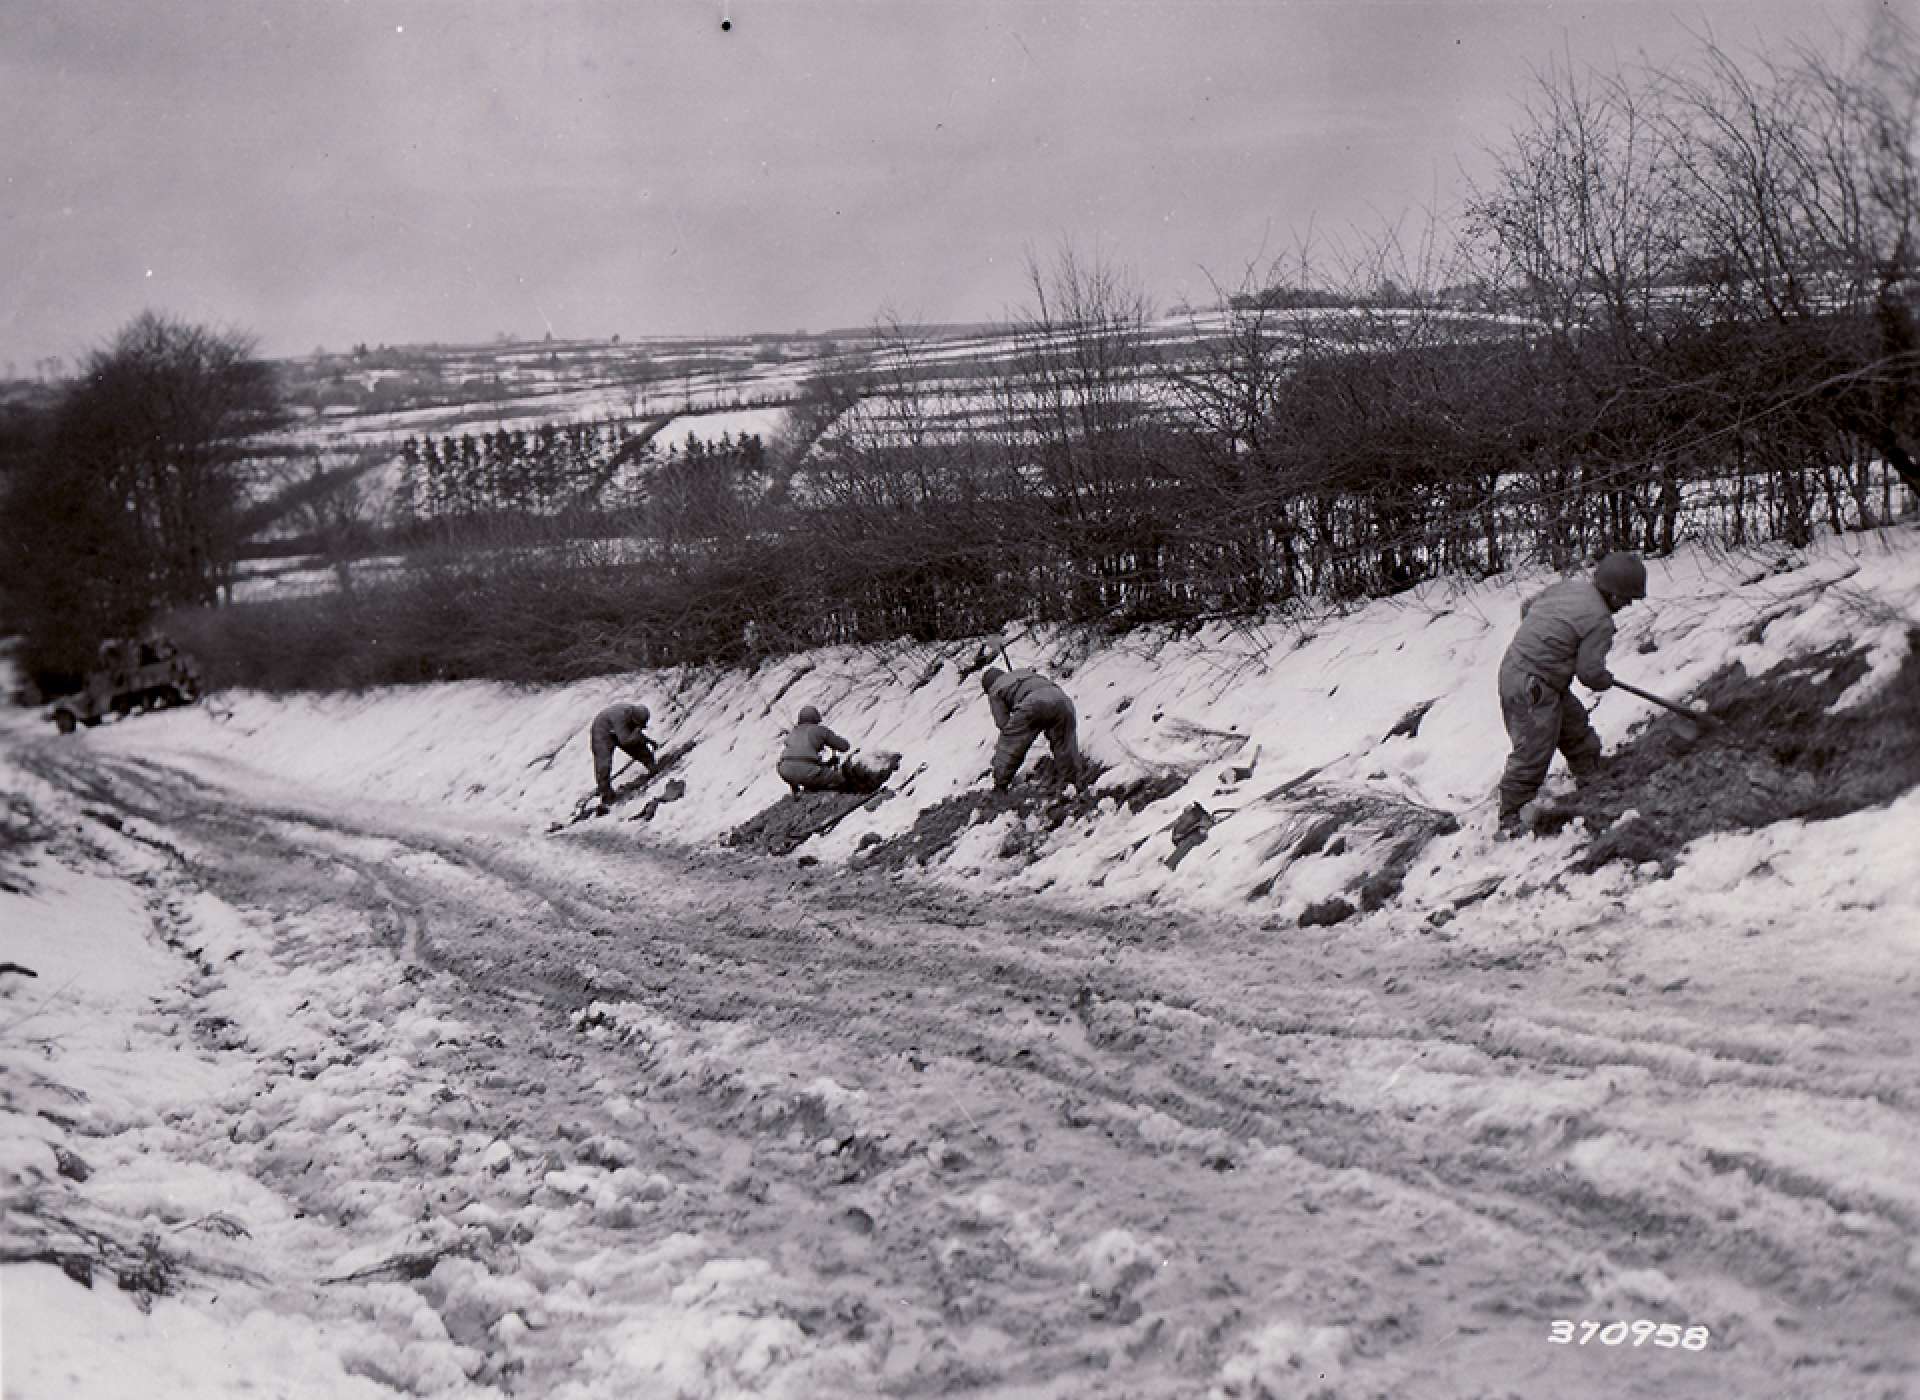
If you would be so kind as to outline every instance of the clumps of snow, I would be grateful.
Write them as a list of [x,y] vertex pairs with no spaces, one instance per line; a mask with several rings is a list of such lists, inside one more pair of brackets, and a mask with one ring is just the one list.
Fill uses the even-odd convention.
[[1577,1260],[1570,1271],[1574,1282],[1584,1287],[1595,1311],[1602,1314],[1623,1313],[1633,1315],[1650,1309],[1664,1310],[1666,1315],[1685,1311],[1677,1286],[1667,1274],[1656,1268],[1620,1268],[1604,1255]]
[[844,1086],[823,1076],[796,1086],[789,1072],[790,1054],[764,1041],[764,1032],[743,1024],[711,1021],[690,1029],[633,1002],[594,1002],[574,1015],[574,1026],[585,1035],[611,1038],[637,1049],[648,1087],[654,1091],[691,1091],[728,1103],[732,1119],[749,1124],[756,1133],[775,1135],[782,1133],[813,1144],[821,1157],[850,1154],[870,1166],[907,1150],[892,1140],[893,1134],[870,1120],[865,1091]]
[[355,1314],[368,1325],[346,1340],[341,1353],[346,1372],[371,1379],[388,1388],[422,1396],[459,1391],[481,1372],[486,1360],[483,1351],[455,1342],[433,1305],[413,1288],[401,1283],[373,1282],[356,1289]]
[[991,868],[1014,860],[1034,836],[1033,828],[1022,813],[1009,810],[987,819],[977,819],[963,828],[944,853],[943,863],[959,870]]
[[1250,1147],[1222,1130],[1188,1126],[1160,1110],[1146,1105],[1125,1105],[1111,1102],[1087,1103],[1070,1099],[1061,1112],[1070,1126],[1098,1127],[1112,1136],[1126,1135],[1161,1153],[1191,1154],[1204,1165],[1220,1171],[1241,1164]]
[[615,1170],[633,1165],[636,1155],[634,1148],[622,1140],[604,1134],[593,1136],[579,1143],[576,1153],[580,1161],[587,1164]]
[[590,1186],[591,1204],[595,1219],[601,1224],[614,1228],[633,1228],[655,1218],[661,1204],[673,1198],[677,1189],[664,1175],[631,1167],[621,1167]]
[[211,895],[198,891],[165,899],[165,916],[172,933],[171,940],[205,969],[210,971],[241,956],[258,941],[258,934],[249,928],[242,914]]
[[586,1196],[595,1189],[596,1182],[592,1175],[579,1171],[553,1170],[545,1173],[542,1179],[544,1186],[557,1197],[568,1200]]
[[540,1291],[523,1275],[499,1273],[472,1258],[450,1256],[440,1259],[419,1287],[422,1295],[433,1305],[450,1337],[483,1347],[486,1339],[505,1318],[515,1317],[523,1328],[544,1323],[546,1315]]
[[1017,1208],[992,1189],[983,1188],[957,1204],[960,1220],[979,1228],[992,1228],[1009,1242],[1029,1266],[1047,1272],[1058,1271],[1066,1265],[1063,1241],[1050,1216],[1039,1210]]
[[620,1317],[580,1358],[566,1382],[551,1392],[552,1400],[595,1400],[610,1393],[672,1396],[677,1400],[726,1400],[745,1394],[808,1395],[857,1393],[871,1376],[871,1359],[864,1345],[816,1343],[781,1306],[789,1284],[764,1259],[712,1258],[693,1263],[668,1240],[666,1249],[644,1263],[644,1271],[626,1268],[620,1287],[629,1300]]
[[805,1335],[791,1319],[671,1305],[650,1310],[639,1321],[617,1328],[610,1349],[625,1380],[658,1388],[658,1393],[684,1398],[733,1396],[762,1388],[774,1366],[791,1362],[807,1348]]
[[1105,1231],[1083,1246],[1078,1255],[1082,1276],[1079,1287],[1094,1317],[1121,1323],[1131,1322],[1140,1316],[1143,1308],[1135,1295],[1164,1266],[1167,1247],[1157,1241],[1145,1240],[1120,1227]]
[[1217,1400],[1335,1400],[1340,1395],[1345,1363],[1353,1350],[1349,1329],[1339,1326],[1316,1326],[1285,1319],[1271,1323],[1247,1340],[1241,1350],[1224,1365],[1212,1395]]

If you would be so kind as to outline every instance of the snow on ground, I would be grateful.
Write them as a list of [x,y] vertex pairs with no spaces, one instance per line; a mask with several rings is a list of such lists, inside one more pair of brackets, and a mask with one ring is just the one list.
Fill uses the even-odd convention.
[[[509,1123],[482,1119],[450,1064],[492,1030],[466,1022],[394,965],[315,890],[306,916],[269,922],[181,885],[164,839],[143,823],[91,808],[92,831],[37,834],[48,844],[9,860],[0,894],[0,962],[33,969],[0,974],[1,1196],[5,1209],[0,1271],[0,1373],[12,1400],[82,1397],[359,1397],[493,1395],[548,1335],[594,1338],[554,1397],[842,1394],[840,1360],[785,1319],[762,1317],[758,1300],[781,1282],[765,1260],[717,1258],[709,1242],[677,1231],[646,1246],[561,1260],[531,1243],[564,1240],[581,1208],[618,1230],[671,1210],[675,1188],[657,1174],[618,1164],[632,1152],[609,1141],[597,1159],[611,1170],[559,1171]],[[60,793],[8,764],[8,788],[39,812],[60,809]]]
[[[0,1373],[8,1396],[1123,1394],[1129,1358],[1223,1396],[1427,1394],[1390,1288],[1506,1229],[1547,1270],[1521,1309],[1530,1336],[1548,1317],[1630,1315],[1695,1322],[1789,1355],[1807,1325],[1731,1276],[1733,1259],[1831,1241],[1813,1287],[1839,1304],[1895,1246],[1920,1279],[1905,1091],[1848,1040],[1842,1083],[1801,1087],[1838,1039],[1846,1014],[1804,1025],[1796,987],[1821,987],[1827,1005],[1902,982],[1920,954],[1919,803],[1722,834],[1694,843],[1671,874],[1567,868],[1579,834],[1491,843],[1491,790],[1505,752],[1492,675],[1534,578],[1444,586],[1340,616],[1097,645],[1059,633],[1008,637],[1008,651],[1061,677],[1075,696],[1091,756],[1109,766],[1092,822],[1048,828],[1005,812],[968,830],[927,871],[953,891],[1038,893],[1064,912],[1058,949],[1038,936],[1006,957],[1059,962],[1075,1015],[1062,1025],[963,1004],[960,1031],[914,1020],[906,1000],[836,1008],[814,971],[664,947],[641,973],[620,967],[572,896],[663,841],[706,849],[785,788],[771,770],[780,739],[802,703],[864,747],[905,753],[898,795],[799,848],[832,867],[981,783],[993,737],[973,646],[844,650],[766,663],[752,675],[687,669],[546,688],[456,684],[338,696],[230,696],[85,732],[18,764],[0,752],[14,805],[0,846]],[[1920,584],[1912,529],[1828,541],[1793,556],[1688,554],[1653,565],[1651,602],[1622,614],[1615,670],[1680,697],[1731,659],[1757,671],[1840,642],[1867,647],[1860,704],[1906,655]],[[1562,1196],[1649,1225],[1716,1219],[1736,1243],[1631,1268],[1596,1254],[1558,1260],[1487,1181],[1438,1205],[1390,1177],[1406,1151],[1248,1137],[1232,1117],[1195,1127],[1130,1067],[1122,1091],[1017,1124],[970,1054],[1094,1061],[1106,1047],[1145,1045],[1182,1087],[1279,1081],[1307,1123],[1373,1122],[1422,1144],[1420,1161],[1518,1156],[1512,1201]],[[1298,813],[1276,792],[1311,770],[1326,793],[1365,793],[1452,815],[1388,906],[1323,943],[1260,944],[1346,884],[1366,848],[1299,854]],[[513,1070],[488,1057],[503,1038],[526,1033],[435,981],[416,956],[435,891],[467,926],[498,925],[507,992],[520,944],[580,944],[569,978],[586,993]],[[585,724],[602,704],[631,698],[651,706],[655,735],[693,747],[652,820],[616,815],[547,837],[591,785]],[[1272,979],[1412,953],[1503,983],[1561,960],[1613,979],[1582,1001],[1325,982],[1300,1027],[1251,1010],[1284,999]],[[753,1235],[739,1222],[760,1204],[799,1227],[815,1200],[676,1117],[678,1094],[779,1142],[788,1164],[876,1174],[829,1247]],[[920,927],[924,1016],[974,948],[965,915]],[[1459,1337],[1462,1377],[1543,1375],[1545,1342],[1513,1357],[1499,1335]],[[1117,1214],[1161,1179],[1139,1151],[1209,1168],[1191,1196],[1147,1218]],[[1085,1348],[1098,1383],[1003,1380],[1006,1357]],[[1036,1176],[998,1165],[994,1136],[1092,1134],[1072,1159],[1039,1155]],[[1208,1272],[1248,1222],[1296,1231],[1283,1270],[1250,1242],[1244,1280]],[[907,1255],[863,1254],[858,1240],[907,1229],[947,1310],[923,1321]],[[1705,1394],[1653,1364],[1566,1393]],[[1354,1238],[1381,1283],[1339,1273],[1347,1245],[1312,1220],[1380,1218],[1383,1235]],[[648,901],[724,926],[730,906],[714,891],[654,891]],[[901,1006],[902,1029],[834,1064],[835,1037]],[[1649,718],[1630,696],[1605,696],[1594,719],[1610,746]],[[1126,944],[1156,958],[1136,992],[1095,984]],[[1895,1396],[1894,1338],[1845,1394]],[[820,937],[855,958],[883,945],[847,911]],[[1217,823],[1178,861],[1173,820],[1196,801]],[[1215,916],[1155,949],[1154,906]],[[1185,780],[1139,813],[1118,799],[1138,779]],[[46,766],[69,756],[76,791],[122,784],[75,809]],[[231,903],[193,880],[215,866],[260,897]],[[588,1129],[537,1123],[546,1081]],[[1030,1293],[997,1312],[982,1280],[1015,1279]],[[1451,1326],[1450,1302],[1427,1297],[1427,1326]],[[472,852],[509,852],[517,884]],[[1857,1029],[1868,1046],[1895,1045],[1898,1028]]]
[[786,407],[758,408],[721,411],[676,417],[656,435],[654,442],[658,451],[664,452],[671,448],[684,449],[689,438],[698,437],[705,445],[713,445],[722,435],[730,435],[736,440],[748,435],[758,435],[764,443],[771,444],[788,420],[789,411]]
[[[252,602],[332,592],[340,587],[340,570],[317,556],[295,556],[291,558],[247,561],[231,589],[234,602]],[[406,561],[400,554],[356,558],[346,561],[345,566],[355,581],[364,582],[403,568]]]
[[[252,1068],[197,1048],[181,1023],[198,1001],[181,983],[181,954],[199,968],[198,979],[216,983],[226,962],[263,956],[256,933],[227,908],[178,904],[151,881],[160,863],[133,837],[103,827],[81,856],[106,857],[106,868],[32,856],[11,872],[0,897],[0,960],[33,967],[34,981],[6,976],[4,1194],[8,1264],[0,1273],[0,1335],[7,1395],[23,1397],[127,1394],[167,1397],[254,1394],[267,1376],[287,1395],[379,1396],[384,1388],[355,1380],[344,1366],[358,1346],[378,1345],[381,1333],[350,1317],[326,1316],[321,1295],[290,1298],[282,1274],[291,1262],[345,1252],[344,1233],[320,1228],[290,1201],[262,1185],[223,1145],[227,1124],[297,1081],[281,1078],[315,1052],[282,1034],[287,1064]],[[186,1267],[218,1277],[237,1327],[167,1297],[167,1276]],[[216,1000],[252,1028],[271,1024],[283,1008]],[[118,1277],[86,1264],[95,1238],[112,1239]],[[277,983],[298,1000],[318,982],[278,968]],[[8,767],[9,789],[47,801],[30,776]],[[37,1256],[41,1262],[72,1260],[79,1276],[18,1261]],[[150,914],[171,929],[173,952],[153,939]],[[242,1116],[231,1139],[247,1138]]]

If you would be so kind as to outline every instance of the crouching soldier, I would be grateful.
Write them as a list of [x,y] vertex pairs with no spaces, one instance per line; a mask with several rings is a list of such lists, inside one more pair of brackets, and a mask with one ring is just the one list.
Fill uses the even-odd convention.
[[1007,672],[991,667],[981,677],[999,734],[991,765],[994,789],[1006,791],[1036,738],[1043,733],[1047,736],[1055,765],[1067,782],[1080,782],[1083,776],[1082,758],[1077,743],[1077,715],[1068,695],[1056,683],[1030,669]]
[[600,803],[609,806],[616,800],[611,784],[612,755],[617,748],[645,766],[650,774],[658,770],[654,742],[643,732],[651,716],[645,705],[622,703],[607,707],[594,718],[590,732],[595,780]]
[[1535,796],[1549,770],[1556,749],[1563,754],[1577,782],[1584,783],[1598,772],[1602,745],[1583,706],[1569,691],[1575,677],[1592,691],[1605,691],[1614,683],[1605,661],[1616,630],[1612,614],[1646,595],[1646,567],[1634,553],[1615,552],[1602,559],[1589,578],[1569,579],[1548,587],[1522,605],[1522,623],[1505,654],[1499,672],[1499,692],[1504,722],[1513,747],[1499,786],[1499,835],[1519,835],[1525,827],[1520,810]]
[[810,705],[799,711],[797,724],[790,732],[776,770],[794,794],[806,791],[833,790],[842,786],[842,776],[837,757],[823,760],[822,753],[829,750],[841,753],[849,751],[850,743],[825,725],[818,709]]

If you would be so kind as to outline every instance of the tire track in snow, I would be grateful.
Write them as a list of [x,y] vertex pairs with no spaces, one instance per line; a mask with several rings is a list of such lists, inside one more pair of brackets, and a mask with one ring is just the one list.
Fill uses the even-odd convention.
[[[1115,1211],[1138,1234],[1178,1220],[1188,1283],[1221,1273],[1235,1298],[1278,1287],[1364,1312],[1386,1368],[1397,1316],[1427,1337],[1453,1325],[1458,1346],[1582,1306],[1579,1280],[1601,1253],[1684,1281],[1721,1272],[1784,1309],[1814,1305],[1839,1315],[1840,1348],[1807,1375],[1847,1376],[1914,1300],[1891,1258],[1915,1224],[1909,1201],[1872,1190],[1845,1190],[1760,1154],[1701,1149],[1674,1120],[1700,1101],[1746,1100],[1759,1112],[1799,1099],[1838,1119],[1871,1107],[1906,1148],[1916,1141],[1910,1100],[1881,1064],[1808,1063],[1788,1037],[1773,1045],[1741,1008],[1705,1006],[1699,1023],[1662,1011],[1592,1009],[1608,971],[1548,959],[1515,984],[1511,966],[1464,967],[1460,955],[1411,936],[1385,948],[1316,938],[1250,948],[1248,929],[1191,926],[1160,914],[1077,914],[1007,899],[972,906],[932,887],[866,877],[794,880],[786,867],[639,847],[613,836],[531,845],[363,813],[258,802],[159,765],[93,756],[89,765],[40,764],[39,775],[181,836],[196,877],[273,889],[261,870],[338,865],[359,877],[345,894],[481,1001],[513,1001],[526,1031],[540,1008],[568,1013],[618,987],[681,1026],[731,1021],[871,1092],[876,1120],[976,1144],[969,1164],[902,1192],[930,1220],[951,1224],[969,1185],[1009,1179],[1045,1198],[1045,1166],[1013,1166],[997,1124],[1015,1120],[1050,1152],[1161,1200]],[[987,1253],[966,1268],[868,1262],[946,1319],[1027,1335],[1032,1376],[1052,1375],[1073,1347],[1040,1340],[1076,1321],[1012,1259]],[[687,1140],[770,1153],[805,1181],[804,1155],[758,1141],[791,1130],[788,1117],[754,1126],[724,1083],[658,1095]],[[1299,1249],[1320,1271],[1311,1285],[1284,1258],[1248,1258],[1239,1212],[1356,1245]],[[778,1251],[785,1216],[818,1204],[814,1192],[767,1188],[764,1201],[713,1205],[743,1236]],[[891,1258],[939,1257],[939,1229],[894,1212],[875,1231]],[[1740,1337],[1757,1380],[1792,1358],[1792,1336],[1752,1321]],[[887,1075],[918,1057],[953,1096],[955,1112],[932,1112]],[[1217,1359],[1232,1324],[1215,1343],[1145,1343],[1142,1357],[1172,1348],[1176,1369]],[[1232,1310],[1188,1301],[1166,1311],[1202,1339]],[[1424,1252],[1397,1246],[1370,1216],[1428,1230],[1444,1243]],[[925,1343],[917,1363],[962,1389],[968,1365]],[[579,1046],[566,1053],[622,1066],[622,1046]],[[867,1182],[902,1178],[902,1160],[879,1153]],[[1278,1204],[1251,1199],[1273,1188],[1272,1161],[1292,1177]],[[1620,1085],[1560,1102],[1555,1093],[1605,1077]],[[1826,1036],[1839,1054],[1864,1049],[1838,1025]],[[1440,1286],[1381,1283],[1438,1269]],[[981,1278],[995,1280],[1003,1300],[982,1299]],[[1395,992],[1426,977],[1438,992]]]

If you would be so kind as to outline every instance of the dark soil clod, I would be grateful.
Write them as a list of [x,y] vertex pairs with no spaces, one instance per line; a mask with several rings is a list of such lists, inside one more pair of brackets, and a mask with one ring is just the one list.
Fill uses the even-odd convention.
[[1354,916],[1358,911],[1353,904],[1343,898],[1336,897],[1309,905],[1302,912],[1298,921],[1300,927],[1304,928],[1336,925]]
[[[909,831],[859,853],[862,867],[895,870],[928,863],[952,846],[977,815],[986,820],[1010,810],[1035,819],[1048,832],[1093,817],[1107,796],[1115,796],[1135,813],[1178,790],[1187,780],[1178,772],[1144,779],[1114,793],[1095,794],[1100,770],[1092,764],[1084,782],[1070,792],[1060,781],[1048,755],[1035,764],[1030,776],[1003,794],[989,789],[964,792],[924,810]],[[1028,847],[1016,839],[1002,848],[1002,858],[1016,858]]]
[[1401,737],[1412,738],[1417,737],[1420,726],[1426,715],[1438,701],[1434,699],[1418,704],[1404,714],[1386,734],[1386,738]]
[[793,794],[783,798],[728,833],[723,842],[727,846],[783,857],[817,834],[828,832],[856,810],[893,795],[888,789],[879,794],[860,792],[821,792]]

